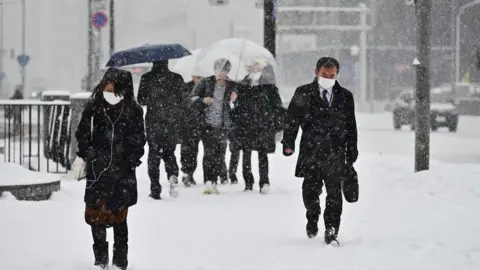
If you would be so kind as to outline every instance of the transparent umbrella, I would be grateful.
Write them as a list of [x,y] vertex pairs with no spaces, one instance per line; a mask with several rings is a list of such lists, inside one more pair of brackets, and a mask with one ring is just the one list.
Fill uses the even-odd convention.
[[198,54],[195,69],[203,70],[209,76],[215,74],[214,63],[219,59],[227,59],[231,67],[228,75],[230,79],[240,83],[251,84],[276,84],[279,73],[278,65],[272,54],[262,46],[254,42],[248,40],[235,38],[229,38],[217,42],[205,48]]
[[173,60],[171,70],[181,75],[185,81],[190,81],[192,76],[199,75],[194,73],[193,69],[194,70],[196,63],[196,58],[201,51],[201,49],[194,49],[196,50],[191,50],[192,55],[187,56],[182,58]]

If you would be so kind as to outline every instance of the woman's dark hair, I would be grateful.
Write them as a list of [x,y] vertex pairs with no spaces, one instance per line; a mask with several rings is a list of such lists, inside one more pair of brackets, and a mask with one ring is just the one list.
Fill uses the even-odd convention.
[[338,61],[334,58],[330,57],[323,57],[318,60],[316,65],[316,69],[319,70],[323,67],[327,68],[331,68],[336,67],[337,69],[337,73],[338,73],[340,69],[340,65]]
[[124,97],[125,102],[129,103],[133,101],[134,99],[133,79],[131,73],[127,71],[114,68],[109,68],[105,73],[103,77],[94,89],[91,96],[92,99],[97,100],[103,98],[103,92],[107,84],[111,82],[114,84],[114,91],[115,95]]

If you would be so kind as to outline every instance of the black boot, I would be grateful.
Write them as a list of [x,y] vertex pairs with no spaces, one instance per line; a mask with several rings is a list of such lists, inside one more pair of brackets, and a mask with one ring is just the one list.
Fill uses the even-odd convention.
[[108,267],[109,260],[108,247],[108,242],[107,242],[103,244],[94,244],[93,247],[94,254],[95,258],[95,262],[94,265],[99,267],[103,269],[107,269]]
[[115,244],[113,250],[113,257],[112,264],[118,268],[118,269],[123,270],[127,269],[128,263],[128,244],[124,243],[120,244]]
[[245,191],[252,191],[253,189],[254,183],[254,179],[252,174],[246,174],[244,175],[245,185]]
[[320,214],[319,212],[311,212],[307,211],[306,216],[307,220],[306,231],[308,238],[314,238],[317,236],[318,232],[318,222]]
[[128,263],[128,227],[126,222],[113,227],[114,233],[114,238],[113,255],[112,264],[118,268],[118,269],[123,270],[127,269]]

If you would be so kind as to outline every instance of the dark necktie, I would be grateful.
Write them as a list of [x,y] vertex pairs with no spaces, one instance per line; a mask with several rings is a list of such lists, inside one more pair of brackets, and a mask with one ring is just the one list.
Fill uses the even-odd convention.
[[327,107],[329,107],[330,103],[329,105],[329,99],[328,101],[327,95],[328,91],[327,90],[323,90],[322,93],[322,100]]

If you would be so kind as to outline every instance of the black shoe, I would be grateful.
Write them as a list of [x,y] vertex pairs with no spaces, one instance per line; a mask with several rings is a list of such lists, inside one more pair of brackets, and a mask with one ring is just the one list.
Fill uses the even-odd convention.
[[195,186],[196,185],[196,181],[194,180],[193,176],[192,176],[189,181],[189,183],[191,186]]
[[228,179],[226,178],[222,178],[220,181],[221,185],[225,185],[228,184]]
[[326,244],[328,245],[332,244],[333,245],[339,246],[339,242],[337,240],[337,234],[335,229],[334,228],[330,228],[325,231],[324,239]]
[[107,264],[99,263],[95,263],[94,266],[95,267],[93,269],[97,270],[95,269],[101,270],[99,269],[103,270],[107,270],[108,268],[108,262]]
[[238,180],[235,174],[231,174],[230,176],[230,180],[232,185],[238,184]]
[[318,227],[317,223],[312,222],[308,222],[306,226],[306,231],[308,238],[315,238],[317,236],[318,232]]
[[196,184],[194,180],[193,181],[193,176],[189,174],[188,175],[184,175],[182,178],[182,181],[185,187],[189,187]]
[[149,197],[150,197],[155,200],[161,200],[161,198],[160,193],[150,193]]
[[253,191],[253,185],[246,185],[244,192],[245,191],[246,192]]

